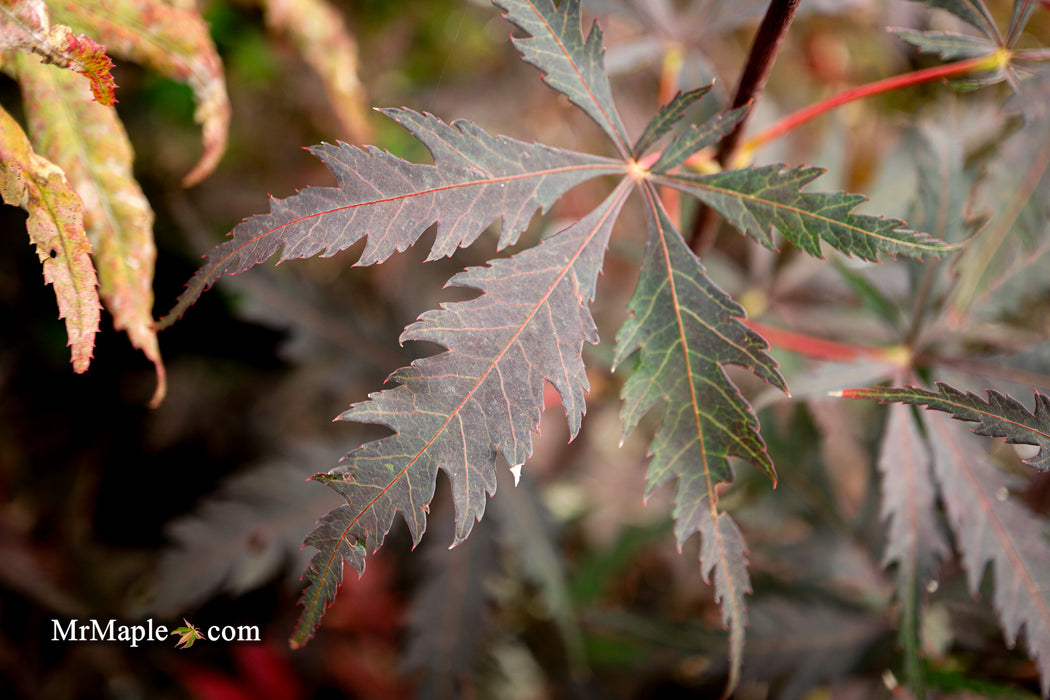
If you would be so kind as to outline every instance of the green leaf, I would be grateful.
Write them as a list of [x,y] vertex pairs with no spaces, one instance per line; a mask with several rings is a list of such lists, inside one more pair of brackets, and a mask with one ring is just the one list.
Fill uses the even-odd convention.
[[470,268],[450,279],[449,285],[478,289],[483,295],[468,301],[448,304],[422,315],[400,338],[441,343],[448,351],[415,362],[390,376],[398,387],[379,392],[345,412],[341,419],[385,425],[396,433],[364,445],[345,456],[346,465],[316,478],[336,490],[348,503],[325,516],[306,542],[319,550],[305,571],[309,584],[300,599],[303,608],[291,644],[302,646],[312,635],[341,578],[343,559],[362,572],[365,556],[379,548],[396,515],[402,515],[416,544],[422,536],[438,470],[443,469],[450,480],[456,515],[455,543],[464,540],[485,511],[486,496],[495,493],[497,455],[513,466],[522,465],[532,452],[531,432],[538,428],[545,382],[557,389],[573,437],[580,427],[588,384],[582,361],[582,344],[598,342],[587,304],[592,296],[612,225],[630,189],[626,181],[593,212],[561,232],[512,257],[493,261],[488,267]]
[[1003,45],[1003,40],[995,22],[983,0],[912,0],[922,2],[931,7],[945,10],[973,26],[999,46]]
[[927,409],[949,413],[955,419],[979,424],[971,429],[976,435],[1005,438],[1008,443],[1033,445],[1040,448],[1036,455],[1023,462],[1041,471],[1050,470],[1050,412],[1050,397],[1035,391],[1035,411],[1031,412],[1012,397],[990,389],[986,390],[987,400],[971,392],[964,392],[944,383],[937,382],[938,392],[932,392],[912,386],[900,388],[861,388],[844,390],[841,395],[847,398],[873,400],[883,403],[892,402],[923,406]]
[[700,126],[690,125],[686,131],[673,139],[650,170],[655,173],[665,173],[680,165],[696,152],[719,141],[733,130],[749,110],[749,104],[745,106],[715,115]]
[[937,54],[943,60],[954,60],[987,55],[994,53],[997,48],[995,44],[984,38],[943,31],[922,31],[905,28],[893,28],[892,32],[897,36],[918,48],[921,52]]
[[702,533],[701,564],[705,581],[714,569],[716,598],[721,601],[724,624],[730,629],[731,689],[738,683],[746,620],[745,596],[750,590],[744,541],[733,520],[717,508],[716,484],[733,481],[728,457],[740,457],[775,478],[775,472],[758,431],[758,423],[749,406],[724,373],[722,365],[733,364],[752,369],[759,377],[783,390],[787,389],[764,340],[739,322],[745,311],[708,279],[698,259],[685,244],[661,208],[651,188],[645,188],[649,205],[660,214],[649,219],[649,242],[638,285],[628,305],[629,316],[618,333],[613,365],[618,365],[638,351],[637,365],[623,387],[623,435],[631,433],[643,416],[659,406],[662,415],[650,452],[652,458],[647,475],[646,496],[667,480],[678,480],[674,509],[676,536],[680,547],[694,532]]
[[902,228],[905,224],[901,220],[857,214],[852,211],[866,199],[860,195],[845,193],[803,193],[802,188],[824,173],[823,169],[809,166],[787,167],[782,164],[705,174],[652,175],[652,182],[669,186],[696,197],[717,211],[739,230],[771,249],[776,249],[770,231],[774,228],[798,247],[811,255],[820,256],[820,239],[843,252],[870,261],[878,261],[881,254],[921,258],[926,255],[939,255],[951,250],[950,246],[929,236]]
[[562,0],[561,6],[556,8],[552,0],[493,0],[494,4],[505,11],[502,16],[528,34],[528,38],[514,38],[513,42],[525,60],[544,72],[543,81],[554,89],[564,94],[594,120],[614,142],[621,156],[627,158],[631,155],[630,143],[612,98],[611,87],[604,69],[604,52],[601,29],[594,23],[589,34],[584,40],[581,31],[580,0]]
[[625,172],[622,162],[492,135],[464,119],[447,124],[436,117],[404,109],[388,109],[382,111],[422,141],[432,153],[434,165],[410,163],[377,148],[324,144],[310,149],[337,175],[337,188],[310,187],[284,200],[271,200],[271,214],[250,217],[232,230],[231,239],[210,252],[207,263],[192,278],[177,304],[159,324],[162,329],[179,317],[203,291],[225,274],[236,274],[266,260],[281,249],[280,260],[334,254],[367,237],[367,244],[357,265],[371,265],[411,246],[433,222],[439,226],[428,260],[450,255],[458,248],[470,245],[497,218],[504,220],[498,247],[513,244],[537,210],[544,210],[574,185],[597,176]]
[[97,277],[90,255],[91,247],[84,232],[81,200],[70,187],[61,169],[34,152],[24,132],[7,112],[0,108],[0,195],[7,204],[23,207],[28,213],[27,230],[42,265],[45,282],[53,285],[59,308],[59,317],[64,319],[71,349],[73,369],[79,373],[87,370],[93,353],[94,341],[100,322],[100,307]]
[[634,146],[631,151],[633,157],[637,159],[644,155],[649,148],[669,132],[682,118],[689,107],[710,91],[712,84],[693,90],[684,93],[680,91],[651,120]]
[[115,109],[90,101],[80,79],[66,71],[56,70],[29,57],[19,57],[14,61],[23,95],[29,130],[36,150],[64,171],[68,181],[84,203],[83,221],[99,276],[101,298],[112,316],[115,329],[126,331],[134,347],[142,351],[155,367],[157,382],[152,404],[158,405],[166,392],[165,372],[153,323],[153,276],[156,253],[153,238],[153,211],[134,177],[132,148]]

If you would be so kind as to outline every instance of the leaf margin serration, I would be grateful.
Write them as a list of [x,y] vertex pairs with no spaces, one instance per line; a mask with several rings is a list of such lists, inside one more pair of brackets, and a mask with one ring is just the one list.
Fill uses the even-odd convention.
[[922,233],[906,229],[906,223],[898,219],[857,213],[853,210],[868,199],[861,195],[843,192],[811,192],[802,190],[827,170],[813,166],[788,166],[782,163],[704,174],[652,174],[652,182],[671,187],[698,199],[718,212],[738,230],[772,250],[777,250],[771,232],[775,229],[799,248],[815,257],[823,257],[820,246],[822,240],[844,253],[872,262],[880,262],[880,254],[921,258],[926,255],[943,255],[957,248]]
[[[994,464],[972,435],[968,435],[962,426],[941,413],[921,412],[933,455],[933,466],[952,531],[961,554],[970,593],[976,598],[980,593],[984,572],[990,565],[995,575],[991,601],[1008,647],[1015,648],[1023,626],[1029,656],[1037,667],[1042,697],[1050,697],[1050,566],[1050,543],[1039,532],[1045,529],[1045,521],[1008,493],[1003,483],[1009,480]],[[1030,618],[1025,613],[1030,611],[1037,613]]]
[[[332,256],[365,238],[366,244],[355,266],[373,265],[415,244],[431,225],[437,224],[437,234],[428,259],[447,256],[472,243],[497,219],[503,220],[499,248],[513,244],[538,210],[542,213],[567,190],[594,177],[622,173],[625,166],[618,160],[490,134],[469,120],[458,119],[448,123],[431,114],[403,107],[380,110],[423,143],[433,156],[434,164],[412,163],[377,147],[322,143],[307,149],[337,177],[336,187],[310,186],[285,199],[270,198],[270,212],[245,218],[207,256],[208,261],[191,278],[173,308],[155,325],[159,330],[170,326],[208,289],[223,276],[238,274],[280,253],[278,262],[295,258]],[[533,165],[540,161],[542,166],[530,172],[522,162]],[[518,198],[507,203],[508,190]],[[491,172],[499,164],[506,172]],[[438,213],[440,207],[454,214]],[[392,190],[384,193],[381,184]]]
[[[728,459],[731,454],[749,461],[776,482],[775,472],[758,431],[758,421],[743,397],[725,374],[722,365],[734,364],[748,368],[785,392],[787,387],[763,339],[740,322],[746,311],[708,279],[700,262],[674,228],[651,185],[644,186],[650,234],[639,283],[628,305],[629,314],[617,334],[613,368],[637,352],[636,365],[621,389],[623,438],[632,433],[643,416],[658,409],[661,418],[648,453],[652,459],[646,477],[646,496],[670,478],[678,481],[674,501],[675,532],[679,549],[694,533],[701,533],[701,574],[708,583],[714,570],[715,599],[721,604],[723,621],[730,634],[730,673],[726,696],[739,684],[747,613],[745,597],[751,590],[744,539],[732,517],[718,510],[716,485],[734,480]],[[732,409],[739,413],[741,423],[725,439],[715,428],[707,435],[704,420],[715,424],[701,398],[705,383],[710,383]],[[705,374],[692,369],[693,345],[703,346],[704,332],[725,343]],[[660,377],[660,371],[670,366],[670,361],[661,362],[652,347],[662,327],[671,327],[664,355],[681,354],[670,379]],[[672,421],[674,411],[691,411],[695,432]],[[698,448],[700,466],[690,469],[679,458]],[[715,308],[702,315],[703,303],[688,303],[689,290]],[[688,385],[686,398],[672,396],[684,376]],[[665,296],[667,320],[658,318],[660,297]],[[649,378],[654,356],[657,373]],[[661,267],[667,281],[659,279]],[[718,444],[728,438],[730,446]],[[649,386],[656,392],[647,396]]]
[[604,68],[604,49],[601,27],[594,21],[588,36],[582,37],[581,0],[563,0],[557,7],[552,0],[492,0],[493,4],[503,10],[502,17],[528,34],[527,38],[512,37],[512,41],[524,60],[542,71],[544,83],[564,95],[602,128],[625,160],[631,156],[631,144],[612,97],[611,85]]
[[[416,361],[390,376],[398,386],[374,393],[342,414],[340,419],[388,426],[395,434],[365,444],[346,455],[342,466],[314,477],[340,493],[348,503],[327,514],[305,543],[319,548],[304,576],[309,582],[300,601],[303,609],[291,641],[293,647],[307,643],[337,591],[344,560],[363,573],[366,556],[379,548],[398,514],[404,519],[415,545],[421,540],[439,469],[445,472],[452,486],[456,528],[454,544],[463,541],[483,514],[486,498],[496,493],[495,468],[497,455],[502,455],[511,466],[523,463],[531,453],[531,432],[538,429],[545,383],[553,384],[561,396],[572,437],[577,434],[586,405],[583,394],[589,387],[582,363],[582,344],[598,342],[597,333],[588,308],[614,221],[631,189],[626,178],[601,205],[566,229],[513,256],[490,261],[488,266],[469,268],[450,279],[449,285],[478,289],[483,294],[467,301],[442,304],[405,329],[401,340],[430,340],[446,346],[445,352]],[[429,379],[449,379],[448,364],[477,350],[484,343],[468,337],[463,347],[445,332],[458,329],[449,320],[458,313],[477,321],[480,307],[520,300],[523,292],[513,285],[502,297],[487,286],[511,279],[520,265],[522,274],[553,274],[552,281],[481,376],[466,380],[469,390],[461,400],[454,394],[441,398],[456,406],[445,415],[418,407],[411,392],[428,393]],[[546,310],[552,322],[566,323],[572,307],[554,315],[549,307],[550,299],[557,294],[576,306],[579,336],[570,339],[573,364],[560,379],[552,373],[540,375],[538,381],[507,382],[525,387],[532,394],[513,402],[504,394],[508,426],[501,425],[485,434],[483,422],[470,422],[466,407],[475,392],[487,392],[490,373],[504,387],[500,358],[513,349],[536,315]],[[483,453],[484,465],[472,463],[464,445],[460,475],[450,463],[447,447],[438,440],[455,419],[477,431],[475,451]],[[421,434],[410,433],[398,416],[432,416],[440,425]],[[578,247],[560,270],[535,264],[545,255],[557,259],[558,246],[574,247]],[[555,339],[553,354],[562,359],[561,341],[541,323],[532,334]],[[583,274],[578,273],[574,264],[585,256]],[[398,452],[403,443],[415,445],[406,452]],[[385,468],[390,474],[368,482]],[[403,414],[387,409],[404,405]],[[572,236],[584,237],[577,245]],[[497,420],[489,412],[484,419]]]
[[[858,388],[844,390],[840,393],[844,398],[872,400],[882,403],[894,402],[915,405],[950,414],[956,420],[979,424],[969,429],[976,435],[1003,438],[1009,443],[1033,445],[1039,448],[1037,454],[1022,461],[1038,471],[1050,471],[1050,397],[1035,390],[1035,411],[1030,411],[1019,401],[1008,394],[992,389],[985,389],[987,400],[973,392],[960,390],[944,382],[934,382],[939,391],[933,392],[915,386]],[[1028,432],[1010,432],[1009,425]]]

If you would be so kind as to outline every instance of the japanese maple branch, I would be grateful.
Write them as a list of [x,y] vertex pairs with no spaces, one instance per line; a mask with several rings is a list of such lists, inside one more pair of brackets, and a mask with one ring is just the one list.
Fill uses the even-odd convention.
[[[761,92],[767,80],[775,57],[799,4],[800,0],[771,0],[768,8],[753,42],[744,70],[741,76],[731,109],[740,107],[755,99]],[[691,248],[698,253],[709,245],[715,212],[706,206],[700,206],[693,221],[689,242]],[[731,159],[735,151],[748,117],[746,114],[733,131],[720,142],[716,157],[717,161],[723,165]]]

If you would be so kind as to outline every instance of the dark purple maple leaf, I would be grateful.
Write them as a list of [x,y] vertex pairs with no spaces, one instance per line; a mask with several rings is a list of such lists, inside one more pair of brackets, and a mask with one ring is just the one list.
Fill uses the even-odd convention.
[[883,387],[844,390],[841,395],[847,398],[875,400],[881,402],[896,402],[920,406],[947,413],[958,420],[976,423],[972,430],[977,435],[1005,438],[1007,442],[1037,446],[1039,450],[1035,456],[1025,460],[1026,464],[1042,471],[1050,470],[1050,433],[1050,396],[1035,391],[1035,411],[1030,411],[1014,398],[994,390],[987,390],[987,400],[971,392],[962,391],[942,382],[937,382],[938,391],[934,392],[911,386],[901,388]]
[[174,308],[158,324],[158,328],[168,327],[207,289],[223,275],[240,273],[281,251],[280,261],[317,255],[330,256],[367,237],[366,246],[356,265],[371,265],[413,245],[427,228],[437,222],[437,234],[428,260],[451,255],[457,248],[471,244],[495,219],[503,219],[499,248],[513,244],[537,210],[544,211],[567,190],[586,180],[602,175],[624,173],[624,163],[614,160],[491,135],[465,119],[447,124],[435,116],[406,109],[387,109],[382,112],[408,130],[429,148],[435,164],[414,164],[371,146],[361,148],[343,143],[323,144],[309,149],[335,173],[338,187],[310,187],[285,200],[271,199],[271,213],[248,218],[232,230],[230,239],[211,251],[204,266],[193,276]]
[[599,208],[567,229],[514,256],[464,271],[451,279],[449,284],[477,289],[483,295],[426,313],[403,333],[401,340],[427,340],[445,345],[447,352],[413,362],[390,377],[399,386],[373,394],[368,401],[354,405],[340,418],[385,425],[396,431],[393,435],[368,443],[347,455],[347,466],[315,477],[341,494],[348,503],[326,515],[305,542],[319,549],[306,571],[310,582],[302,597],[303,611],[292,640],[294,645],[306,643],[338,587],[344,559],[363,572],[365,555],[379,548],[397,513],[403,517],[416,544],[422,536],[438,468],[445,471],[451,483],[456,515],[455,542],[462,541],[484,513],[486,497],[496,491],[496,455],[502,455],[510,465],[521,465],[532,453],[531,433],[538,428],[545,383],[550,382],[559,393],[574,437],[580,427],[588,384],[581,357],[583,342],[597,343],[597,333],[588,309],[612,226],[630,190],[625,181]]
[[[700,532],[702,575],[713,580],[731,642],[730,691],[739,678],[749,583],[744,536],[717,504],[717,484],[732,481],[728,458],[739,457],[774,477],[753,411],[723,371],[725,364],[741,365],[782,390],[785,386],[762,338],[738,322],[744,311],[711,282],[661,206],[656,186],[671,186],[720,210],[737,229],[769,246],[774,227],[809,253],[819,254],[820,240],[870,260],[884,253],[917,257],[946,251],[945,245],[903,228],[900,221],[853,214],[861,196],[802,192],[820,170],[773,165],[705,176],[679,173],[689,156],[716,143],[737,125],[745,110],[733,110],[671,134],[685,112],[708,88],[681,93],[660,110],[632,145],[619,115],[605,69],[601,32],[596,24],[582,36],[580,0],[493,0],[526,36],[513,39],[523,58],[541,70],[544,81],[589,115],[610,139],[618,160],[490,135],[466,120],[448,124],[431,115],[404,109],[383,110],[430,149],[435,164],[412,164],[376,148],[325,144],[312,149],[337,176],[338,187],[306,189],[291,198],[271,201],[271,213],[247,219],[213,252],[161,326],[168,325],[222,275],[238,273],[280,252],[280,259],[334,254],[366,238],[359,265],[378,263],[416,243],[423,231],[436,223],[436,236],[428,260],[452,254],[501,218],[500,248],[514,243],[537,211],[544,211],[576,183],[607,174],[621,178],[613,193],[588,215],[530,249],[453,276],[448,284],[478,290],[478,297],[423,314],[400,338],[436,342],[447,350],[392,373],[392,386],[351,407],[340,418],[388,426],[393,433],[350,452],[338,469],[313,477],[337,491],[346,502],[323,517],[305,542],[318,550],[307,567],[301,617],[291,640],[295,647],[308,641],[337,591],[345,562],[363,572],[366,557],[380,547],[396,516],[403,517],[415,543],[423,536],[438,469],[449,475],[455,508],[455,543],[466,538],[495,490],[498,456],[517,471],[531,454],[547,383],[558,391],[572,437],[580,430],[588,382],[582,359],[582,345],[599,339],[588,308],[614,222],[632,188],[640,191],[650,230],[647,256],[616,349],[617,364],[637,352],[639,363],[624,388],[625,434],[658,405],[662,418],[650,451],[649,491],[666,482],[676,482],[674,515],[679,543]],[[634,159],[649,156],[661,141],[666,144],[647,169]]]

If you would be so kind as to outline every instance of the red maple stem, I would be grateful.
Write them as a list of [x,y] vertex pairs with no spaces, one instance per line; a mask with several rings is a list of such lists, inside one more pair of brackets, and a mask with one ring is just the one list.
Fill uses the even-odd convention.
[[740,319],[743,324],[763,337],[774,347],[794,352],[809,357],[835,361],[852,361],[860,359],[873,359],[890,360],[894,353],[894,348],[860,345],[829,340],[794,331],[767,325],[750,319]]
[[937,80],[966,75],[973,72],[994,69],[1002,65],[1004,59],[997,53],[963,60],[899,75],[877,81],[846,90],[787,115],[746,141],[742,151],[749,154],[762,145],[780,137],[807,122],[842,105],[861,99],[903,88]]

